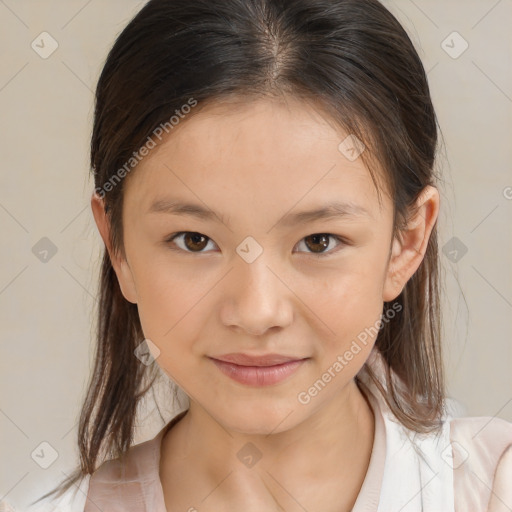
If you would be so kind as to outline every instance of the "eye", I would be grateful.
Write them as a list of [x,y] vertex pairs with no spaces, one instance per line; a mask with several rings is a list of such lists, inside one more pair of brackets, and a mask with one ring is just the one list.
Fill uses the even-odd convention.
[[[339,236],[327,233],[317,233],[305,237],[299,242],[298,246],[304,244],[313,256],[322,257],[331,254],[340,250],[340,246],[349,245],[348,242]],[[209,252],[204,250],[208,245],[208,241],[215,245],[213,241],[207,236],[197,232],[186,232],[175,233],[166,239],[165,243],[171,245],[171,249],[181,251],[192,253],[198,253]],[[327,250],[330,245],[330,240],[334,240],[338,242],[338,248]],[[178,247],[172,247],[173,244]]]
[[[340,246],[348,245],[346,241],[339,236],[327,233],[318,233],[309,235],[304,238],[300,241],[298,245],[305,243],[305,245],[308,249],[311,248],[312,250],[311,254],[314,256],[321,257],[329,255],[340,250]],[[335,240],[338,242],[337,249],[325,251],[330,246],[329,239]]]
[[[171,247],[171,249],[176,250],[182,250],[186,252],[197,253],[206,252],[202,250],[207,246],[207,241],[211,241],[213,244],[213,241],[206,236],[200,233],[196,232],[190,232],[179,232],[172,235],[166,239],[166,243],[177,245],[178,249]],[[175,242],[175,240],[181,240],[181,245]]]

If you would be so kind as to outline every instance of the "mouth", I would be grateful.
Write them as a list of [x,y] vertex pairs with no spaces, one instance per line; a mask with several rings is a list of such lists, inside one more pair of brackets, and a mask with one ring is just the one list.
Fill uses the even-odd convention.
[[214,357],[213,359],[235,364],[241,366],[247,366],[268,367],[285,363],[301,360],[306,358],[276,354],[266,354],[258,356],[240,353],[232,353]]
[[287,356],[276,354],[271,354],[260,356],[250,356],[246,354],[228,354],[214,358],[209,357],[221,372],[237,382],[247,385],[257,387],[273,385],[282,382],[299,369],[308,358],[300,358]]

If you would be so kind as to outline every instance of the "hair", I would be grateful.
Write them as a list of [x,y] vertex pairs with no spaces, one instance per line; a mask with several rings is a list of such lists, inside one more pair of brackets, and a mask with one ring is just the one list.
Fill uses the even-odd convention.
[[[436,186],[435,161],[438,142],[438,123],[431,99],[425,70],[411,40],[397,19],[376,0],[149,0],[118,36],[108,55],[97,84],[90,161],[96,189],[102,192],[110,225],[113,250],[124,257],[122,214],[124,173],[119,173],[156,131],[193,98],[197,104],[183,122],[211,103],[291,96],[322,110],[326,118],[364,143],[366,149],[361,155],[379,192],[377,166],[393,203],[393,238],[399,236],[413,212],[416,199],[427,185]],[[144,337],[136,305],[127,301],[122,293],[108,253],[105,246],[100,277],[97,336],[93,369],[82,408],[77,436],[81,464],[69,478],[39,500],[59,491],[59,496],[80,479],[96,471],[101,454],[109,458],[121,457],[132,444],[137,404],[153,385],[157,374],[156,365],[144,366],[133,353]],[[435,222],[423,260],[395,301],[401,305],[400,314],[380,328],[375,345],[385,361],[385,382],[365,363],[364,369],[370,375],[391,410],[405,427],[420,433],[439,432],[445,405],[444,375],[440,337],[441,323],[437,229]]]

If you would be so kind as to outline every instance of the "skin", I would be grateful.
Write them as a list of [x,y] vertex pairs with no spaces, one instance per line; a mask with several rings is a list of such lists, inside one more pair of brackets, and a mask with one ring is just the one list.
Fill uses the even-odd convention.
[[[360,157],[351,162],[337,148],[347,135],[312,106],[289,98],[285,101],[262,99],[243,104],[212,104],[179,124],[165,140],[144,159],[125,181],[123,215],[126,259],[113,251],[102,199],[93,194],[91,204],[98,229],[108,249],[125,299],[137,304],[144,333],[161,352],[155,361],[190,396],[190,410],[163,438],[159,471],[167,510],[332,511],[351,510],[368,469],[374,437],[374,418],[372,409],[354,381],[376,341],[372,335],[350,362],[307,404],[299,403],[298,394],[309,389],[365,329],[377,324],[385,302],[394,300],[420,265],[439,210],[439,194],[435,187],[426,187],[417,202],[418,211],[400,237],[391,241],[393,204],[383,189],[381,207],[369,172]],[[256,354],[276,353],[310,358],[286,380],[265,388],[237,383],[222,373],[208,357],[233,352]],[[331,199],[351,201],[368,209],[369,216],[335,218],[290,226],[275,226],[283,215],[322,206]],[[205,205],[223,218],[223,223],[164,213],[146,213],[154,200],[168,198]],[[250,264],[235,251],[248,235],[254,238],[264,251]],[[240,462],[236,453],[249,442],[258,448],[261,458],[251,469]],[[323,232],[345,238],[345,245],[330,237],[324,255],[316,256],[317,244],[306,237]],[[181,237],[166,244],[165,239],[179,231],[196,232],[208,237],[202,247]]]

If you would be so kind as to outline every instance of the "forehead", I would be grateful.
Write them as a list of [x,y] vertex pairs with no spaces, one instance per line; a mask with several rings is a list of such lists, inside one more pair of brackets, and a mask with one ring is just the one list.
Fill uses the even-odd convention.
[[361,158],[348,158],[345,150],[348,134],[310,104],[292,98],[282,99],[262,99],[244,103],[240,101],[213,103],[181,121],[138,165],[125,186],[125,200],[139,210],[146,210],[157,200],[165,199],[167,195],[178,195],[180,200],[208,198],[208,206],[218,205],[221,210],[228,210],[228,204],[239,204],[262,210],[272,205],[281,205],[281,209],[290,209],[294,203],[308,203],[341,199],[360,205],[378,217],[380,209],[377,192],[369,171]]

